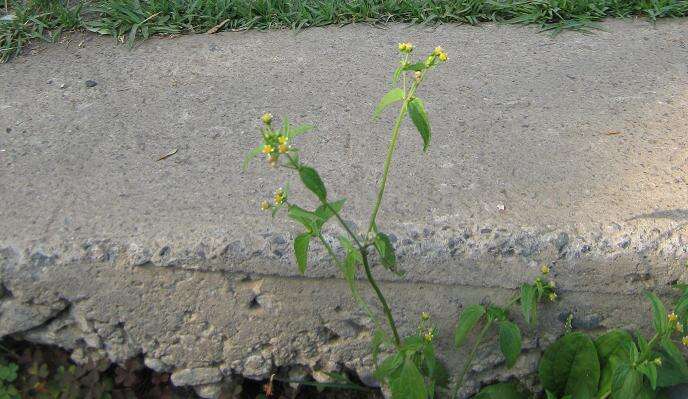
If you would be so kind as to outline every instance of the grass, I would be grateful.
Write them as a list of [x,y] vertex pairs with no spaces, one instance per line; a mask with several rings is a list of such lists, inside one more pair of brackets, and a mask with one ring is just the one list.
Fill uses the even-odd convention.
[[144,39],[154,35],[164,35],[205,32],[221,24],[221,30],[289,28],[298,30],[307,27],[360,22],[375,23],[398,22],[433,24],[444,23],[460,23],[475,24],[486,21],[537,25],[543,30],[556,33],[562,30],[589,30],[595,28],[595,22],[608,17],[644,17],[651,21],[666,17],[682,17],[688,15],[688,0],[82,0],[78,3],[66,0],[6,0],[11,20],[0,21],[0,63],[16,55],[31,40],[55,41],[64,31],[82,29],[113,36],[130,45],[137,39]]

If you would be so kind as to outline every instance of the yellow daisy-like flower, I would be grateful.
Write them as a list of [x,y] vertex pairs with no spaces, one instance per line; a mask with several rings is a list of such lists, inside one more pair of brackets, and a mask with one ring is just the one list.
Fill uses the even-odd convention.
[[668,316],[668,320],[671,322],[676,322],[678,320],[678,316],[673,312],[671,312]]
[[555,292],[553,292],[549,294],[548,299],[553,302],[557,299],[558,296],[557,295]]
[[270,113],[267,112],[262,115],[261,119],[264,124],[269,125],[271,122],[273,117],[271,113]]
[[276,205],[280,205],[283,203],[285,199],[285,195],[284,194],[283,189],[280,188],[276,190],[274,196],[274,201]]
[[274,152],[274,147],[268,144],[267,144],[263,146],[262,153],[266,154],[270,154],[270,153]]
[[444,52],[442,48],[442,47],[439,46],[435,48],[433,52],[433,55],[438,56]]
[[656,366],[661,367],[662,365],[662,361],[660,357],[658,357],[654,359],[654,362]]
[[443,62],[447,61],[448,57],[446,53],[443,52],[438,55],[438,58]]
[[677,322],[675,326],[675,330],[680,333],[683,332],[683,324],[679,322]]
[[543,265],[541,268],[541,273],[546,275],[547,274],[550,272],[550,268],[546,265]]
[[280,135],[278,138],[279,145],[280,144],[286,144],[288,140],[288,137],[283,135]]
[[278,147],[278,152],[282,154],[287,153],[289,148],[288,146],[284,144],[280,144]]
[[270,209],[271,207],[271,206],[267,200],[263,200],[260,205],[261,209],[261,210],[265,211]]
[[421,319],[425,321],[429,320],[430,318],[430,314],[427,312],[422,312],[421,315]]
[[688,347],[688,336],[684,336],[681,341],[683,345]]
[[407,42],[405,43],[399,43],[398,48],[400,52],[405,53],[407,54],[412,52],[413,48],[413,46],[411,43]]
[[428,343],[432,342],[432,341],[434,337],[434,333],[432,330],[428,330],[423,336],[423,339]]

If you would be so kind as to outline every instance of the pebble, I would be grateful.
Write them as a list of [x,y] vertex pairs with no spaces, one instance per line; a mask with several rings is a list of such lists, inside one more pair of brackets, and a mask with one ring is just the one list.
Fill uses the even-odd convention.
[[95,87],[97,84],[97,82],[93,80],[87,80],[85,83],[86,86],[89,87]]

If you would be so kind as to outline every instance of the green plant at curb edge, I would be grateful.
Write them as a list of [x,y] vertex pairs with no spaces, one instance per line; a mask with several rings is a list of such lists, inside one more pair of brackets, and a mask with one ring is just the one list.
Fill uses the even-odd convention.
[[[416,94],[429,72],[447,60],[447,55],[440,46],[427,56],[415,62],[410,60],[414,47],[409,43],[400,43],[399,48],[402,58],[393,75],[393,88],[382,97],[374,112],[375,119],[391,105],[398,105],[398,113],[394,122],[374,205],[365,232],[354,232],[340,215],[346,200],[331,200],[325,185],[316,170],[301,161],[299,149],[292,144],[295,138],[312,129],[310,125],[292,126],[285,117],[281,128],[273,128],[273,116],[267,112],[262,118],[261,144],[248,153],[244,161],[244,169],[253,158],[262,153],[270,167],[287,169],[296,173],[305,187],[318,199],[320,204],[315,210],[308,210],[296,205],[289,196],[288,187],[276,189],[272,202],[264,200],[260,207],[265,211],[270,211],[273,217],[281,210],[286,209],[287,216],[304,227],[305,231],[294,238],[293,247],[297,265],[301,274],[307,270],[309,248],[313,241],[321,244],[344,276],[354,299],[365,311],[375,325],[372,342],[372,358],[377,367],[374,377],[388,386],[394,398],[422,399],[434,397],[442,389],[456,398],[477,349],[494,327],[498,330],[500,345],[510,367],[514,365],[521,350],[521,332],[518,326],[509,319],[509,308],[518,303],[528,324],[535,324],[537,302],[543,299],[555,300],[554,282],[545,283],[540,277],[532,284],[524,284],[518,294],[504,307],[493,305],[476,305],[466,308],[459,319],[455,333],[455,342],[458,349],[462,346],[471,330],[480,324],[484,325],[465,364],[465,368],[450,389],[446,368],[436,357],[434,344],[435,328],[429,323],[430,315],[426,313],[421,314],[417,332],[409,337],[401,337],[391,309],[372,272],[374,260],[391,273],[403,275],[397,268],[395,250],[388,235],[378,229],[377,218],[383,199],[394,152],[397,147],[401,125],[408,117],[421,136],[423,151],[427,151],[431,138],[431,129],[424,103]],[[382,323],[357,289],[357,275],[361,271],[374,292],[384,315]],[[323,226],[332,219],[336,220],[345,233],[337,237],[345,256],[340,257],[323,234]],[[382,348],[389,349],[393,353],[380,362],[378,356]],[[550,270],[545,266],[542,271],[544,276]]]

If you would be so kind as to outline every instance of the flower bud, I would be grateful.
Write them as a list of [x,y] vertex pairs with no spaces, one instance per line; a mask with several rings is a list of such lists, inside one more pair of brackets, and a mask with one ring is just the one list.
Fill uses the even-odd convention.
[[267,112],[263,114],[261,118],[262,122],[266,125],[270,125],[273,117],[271,113]]

